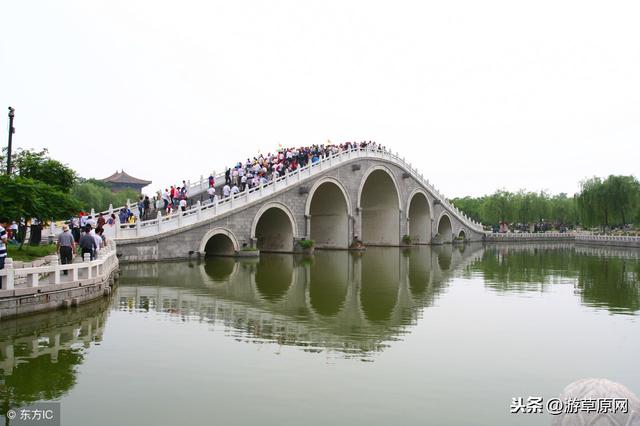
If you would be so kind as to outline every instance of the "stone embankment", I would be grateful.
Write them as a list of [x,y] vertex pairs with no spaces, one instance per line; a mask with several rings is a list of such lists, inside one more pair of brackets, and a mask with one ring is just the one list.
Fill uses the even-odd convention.
[[487,233],[484,239],[487,242],[527,242],[556,241],[573,242],[577,244],[617,247],[640,248],[640,237],[634,236],[625,236],[599,235],[584,233],[565,233],[548,232],[544,233]]
[[91,261],[87,257],[81,261],[65,265],[59,263],[57,256],[48,256],[43,260],[30,263],[14,262],[9,258],[5,260],[5,267],[0,273],[2,280],[2,289],[0,289],[0,319],[31,313],[74,306],[101,297],[109,295],[118,270],[118,261],[115,242],[109,241],[106,247],[101,250],[95,260]]

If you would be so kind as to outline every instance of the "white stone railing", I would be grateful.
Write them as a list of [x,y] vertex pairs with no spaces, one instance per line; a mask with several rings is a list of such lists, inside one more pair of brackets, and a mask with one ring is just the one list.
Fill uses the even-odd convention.
[[591,241],[614,242],[624,242],[640,244],[640,236],[626,236],[606,235],[584,234],[576,234],[576,240],[585,241]]
[[[36,267],[14,268],[12,258],[5,259],[5,268],[0,271],[0,277],[2,277],[2,288],[0,292],[0,298],[10,296],[13,291],[22,288],[15,285],[16,281],[25,281],[25,287],[36,287],[47,286],[79,281],[83,279],[106,278],[118,265],[118,260],[116,254],[116,244],[113,240],[109,240],[107,245],[99,251],[96,259],[90,262],[88,253],[81,262],[62,265],[57,259],[51,260],[49,265]],[[62,274],[67,271],[68,277],[62,280]]]
[[546,232],[534,233],[527,232],[525,233],[508,232],[510,233],[486,233],[486,239],[490,241],[492,240],[497,241],[503,240],[507,240],[511,241],[537,239],[537,240],[546,239],[552,239],[573,240],[577,237],[575,233]]
[[640,236],[626,236],[604,235],[598,235],[587,233],[565,232],[566,233],[552,232],[530,233],[487,233],[485,241],[514,241],[537,240],[550,240],[577,241],[587,243],[599,243],[609,245],[619,245],[633,247],[640,247]]
[[[484,232],[482,225],[472,220],[445,199],[443,194],[433,187],[416,169],[397,153],[393,153],[379,148],[363,148],[355,147],[323,158],[315,163],[309,164],[267,183],[230,196],[214,203],[206,202],[199,202],[183,212],[177,211],[167,216],[162,216],[160,210],[156,219],[138,221],[134,224],[118,224],[115,237],[119,239],[127,239],[152,236],[198,223],[203,220],[207,220],[235,209],[243,207],[253,202],[295,185],[331,168],[356,158],[378,158],[395,164],[411,173],[416,180],[442,204],[445,209],[472,230],[479,232]],[[208,184],[208,179],[196,183],[201,187]]]

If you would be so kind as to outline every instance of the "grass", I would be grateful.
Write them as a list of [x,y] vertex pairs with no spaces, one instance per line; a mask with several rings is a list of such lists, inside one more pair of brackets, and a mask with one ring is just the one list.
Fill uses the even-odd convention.
[[8,252],[6,257],[9,257],[15,261],[24,261],[28,262],[49,255],[56,253],[56,244],[51,244],[34,246],[24,245],[20,251],[19,245],[9,245],[8,243],[7,248]]

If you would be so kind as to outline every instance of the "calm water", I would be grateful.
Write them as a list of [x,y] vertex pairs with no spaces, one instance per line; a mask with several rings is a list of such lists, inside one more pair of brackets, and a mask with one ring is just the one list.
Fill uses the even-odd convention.
[[640,395],[640,252],[556,245],[477,246],[401,249],[370,249],[365,253],[319,252],[311,259],[282,255],[265,255],[258,261],[211,260],[207,261],[123,266],[120,282],[112,297],[71,310],[0,322],[0,396],[4,409],[39,400],[61,400],[64,425],[145,425],[172,424],[276,425],[549,424],[547,415],[511,415],[508,410],[513,396],[556,397],[567,384],[584,377],[603,377],[619,382]]

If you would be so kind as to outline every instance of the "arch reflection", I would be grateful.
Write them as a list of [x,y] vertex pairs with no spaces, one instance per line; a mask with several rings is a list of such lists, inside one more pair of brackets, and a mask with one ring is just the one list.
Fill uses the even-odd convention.
[[290,255],[270,253],[266,254],[262,254],[256,268],[255,279],[256,287],[264,299],[271,301],[275,301],[281,299],[286,293],[292,283],[293,274],[294,258]]
[[389,319],[396,303],[400,279],[400,249],[390,249],[372,248],[367,250],[362,260],[362,281],[360,295],[363,311],[367,319],[374,321],[384,321]]
[[314,256],[314,260],[310,267],[310,285],[309,292],[310,304],[314,311],[321,315],[331,316],[337,314],[343,307],[347,294],[349,282],[349,253],[346,251],[320,251]]

